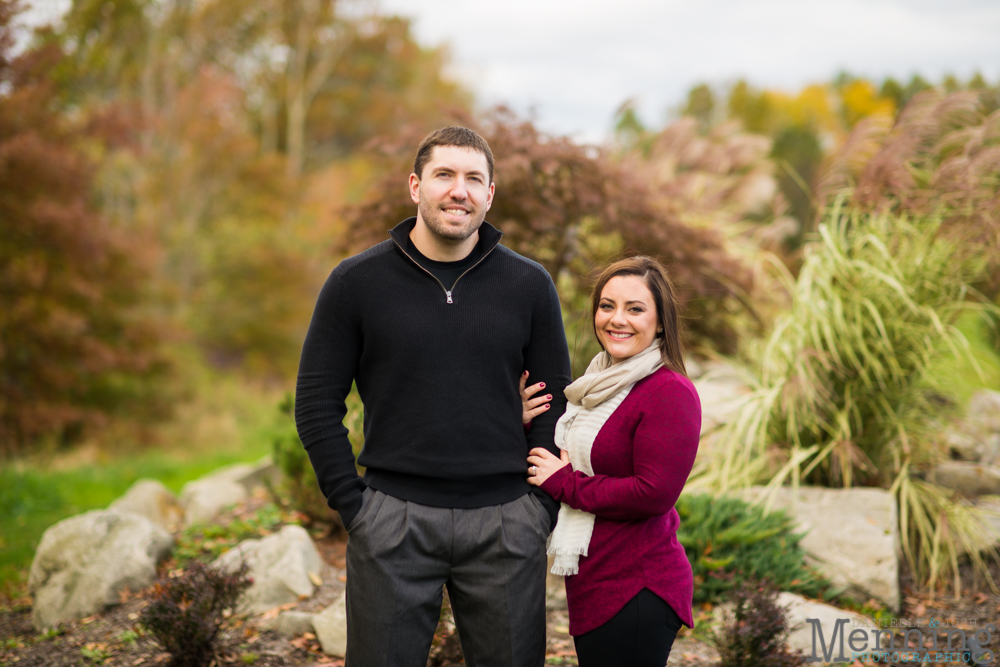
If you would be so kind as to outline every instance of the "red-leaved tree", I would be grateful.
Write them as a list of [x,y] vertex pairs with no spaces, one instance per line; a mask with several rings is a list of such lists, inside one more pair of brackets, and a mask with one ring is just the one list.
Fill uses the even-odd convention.
[[141,247],[109,227],[90,204],[92,166],[77,145],[79,139],[71,124],[53,111],[54,89],[47,77],[61,55],[55,47],[43,47],[12,57],[12,22],[19,8],[15,2],[0,0],[0,135],[0,394],[0,453],[12,453],[48,434],[69,440],[89,426],[103,423],[111,413],[137,413],[152,406],[141,379],[164,369],[155,351],[158,332],[136,315],[143,282]]

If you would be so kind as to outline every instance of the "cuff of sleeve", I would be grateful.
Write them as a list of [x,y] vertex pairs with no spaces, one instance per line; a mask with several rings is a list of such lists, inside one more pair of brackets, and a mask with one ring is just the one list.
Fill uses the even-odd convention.
[[566,476],[572,474],[572,468],[569,464],[561,468],[548,477],[539,487],[558,502],[561,502],[561,493],[563,484]]
[[546,493],[537,488],[533,491],[550,517],[550,532],[555,528],[558,518],[560,503]]
[[340,516],[342,522],[345,529],[350,526],[356,516],[362,507],[362,502],[363,498],[361,493],[357,493],[341,506],[337,508],[331,506]]

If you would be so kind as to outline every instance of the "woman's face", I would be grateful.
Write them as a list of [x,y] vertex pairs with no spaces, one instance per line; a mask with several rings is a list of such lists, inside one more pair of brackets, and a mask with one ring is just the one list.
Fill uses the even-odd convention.
[[635,276],[616,276],[608,281],[602,291],[595,318],[595,327],[599,341],[610,356],[613,363],[618,363],[648,348],[656,336],[659,325],[654,299],[652,294],[642,279]]

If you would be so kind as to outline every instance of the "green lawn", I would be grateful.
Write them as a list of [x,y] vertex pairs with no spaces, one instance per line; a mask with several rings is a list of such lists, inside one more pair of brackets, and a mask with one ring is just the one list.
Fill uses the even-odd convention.
[[4,461],[0,473],[0,601],[23,594],[28,569],[42,535],[49,526],[65,518],[93,509],[103,508],[122,495],[137,479],[157,478],[175,493],[187,482],[227,464],[257,460],[271,451],[270,432],[278,416],[277,407],[282,391],[249,387],[235,380],[223,380],[212,385],[211,391],[199,392],[199,400],[179,409],[176,419],[158,427],[158,439],[165,444],[153,447],[123,443],[48,455],[37,454],[20,460]]
[[980,316],[974,313],[968,313],[956,324],[968,341],[971,352],[979,369],[966,359],[956,360],[955,356],[946,350],[941,350],[939,356],[932,365],[932,372],[963,404],[968,402],[974,392],[979,389],[984,388],[1000,391],[1000,357],[987,327]]

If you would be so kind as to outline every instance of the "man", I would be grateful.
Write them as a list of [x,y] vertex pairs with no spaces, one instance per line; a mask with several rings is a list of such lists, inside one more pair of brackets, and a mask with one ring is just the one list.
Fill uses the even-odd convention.
[[[348,667],[424,666],[447,586],[467,665],[539,666],[544,662],[545,541],[556,520],[557,504],[542,493],[533,493],[526,480],[528,450],[539,445],[553,451],[554,424],[566,405],[562,390],[570,380],[568,353],[555,286],[541,266],[498,244],[502,234],[483,220],[493,201],[493,155],[485,140],[467,128],[451,127],[432,132],[419,146],[408,186],[418,214],[390,230],[389,239],[336,266],[321,292],[305,342],[298,377],[296,411],[298,429],[329,505],[340,513],[349,534],[347,558]],[[527,436],[522,425],[518,381],[524,369],[551,394],[551,409],[534,420]],[[365,445],[357,463],[366,468],[364,480],[358,476],[343,420],[353,381],[364,403]]]

